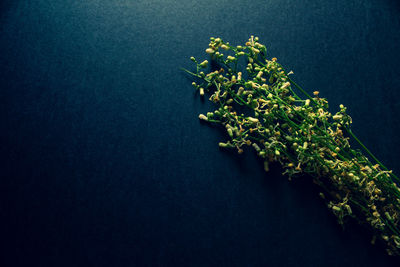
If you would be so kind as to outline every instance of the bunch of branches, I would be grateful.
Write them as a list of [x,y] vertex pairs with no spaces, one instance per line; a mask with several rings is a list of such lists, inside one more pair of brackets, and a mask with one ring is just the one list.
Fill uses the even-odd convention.
[[[240,155],[246,146],[252,147],[260,158],[264,159],[264,169],[268,171],[270,162],[279,162],[289,179],[300,174],[308,174],[321,189],[320,195],[326,202],[328,207],[342,224],[351,217],[372,230],[372,244],[377,240],[384,242],[390,255],[400,255],[400,191],[399,187],[400,179],[384,166],[360,141],[351,130],[352,118],[347,114],[345,106],[340,105],[338,113],[333,114],[329,112],[327,99],[321,97],[318,91],[309,94],[299,86],[289,77],[293,72],[288,72],[278,63],[276,58],[267,59],[265,45],[260,44],[257,37],[252,37],[242,46],[233,46],[219,38],[210,38],[209,47],[204,51],[211,56],[211,64],[206,60],[200,62],[191,57],[196,66],[196,72],[184,70],[197,78],[192,84],[203,98],[206,93],[216,106],[215,111],[198,115],[201,120],[220,125],[226,130],[229,140],[219,143],[219,147],[236,150]],[[352,149],[349,142],[351,138],[362,147],[364,151]],[[365,154],[372,158],[373,162],[368,159]],[[300,93],[306,97],[301,98]]]

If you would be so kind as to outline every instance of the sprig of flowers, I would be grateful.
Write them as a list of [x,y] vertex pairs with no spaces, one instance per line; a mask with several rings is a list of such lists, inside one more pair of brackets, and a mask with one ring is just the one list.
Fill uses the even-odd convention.
[[[252,36],[243,46],[233,46],[219,38],[211,38],[209,45],[205,52],[210,55],[214,67],[208,71],[209,60],[197,61],[194,57],[190,58],[196,65],[196,72],[186,71],[198,79],[191,84],[203,98],[206,93],[216,105],[215,111],[199,115],[200,120],[221,125],[227,133],[229,140],[219,143],[220,148],[236,149],[239,154],[244,152],[245,147],[252,147],[259,157],[264,158],[264,169],[268,172],[270,162],[280,162],[284,169],[283,174],[288,175],[289,179],[300,174],[309,174],[321,189],[320,195],[326,202],[328,207],[337,217],[340,224],[344,223],[347,217],[355,218],[360,224],[368,226],[373,232],[372,244],[377,239],[385,242],[389,255],[400,255],[400,190],[398,186],[400,179],[384,166],[359,140],[351,130],[352,120],[343,105],[339,105],[339,111],[334,114],[329,112],[327,99],[321,97],[318,91],[309,94],[288,77],[293,73],[285,71],[276,58],[268,59],[265,45],[260,44],[258,38]],[[350,138],[359,143],[366,154],[376,162],[371,162],[361,151],[352,149],[349,143]],[[301,98],[296,91],[306,95],[305,99]]]

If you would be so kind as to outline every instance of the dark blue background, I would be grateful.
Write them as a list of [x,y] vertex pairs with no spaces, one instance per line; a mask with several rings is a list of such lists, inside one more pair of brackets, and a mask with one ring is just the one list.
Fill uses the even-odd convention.
[[178,67],[193,68],[188,57],[206,58],[204,51],[211,36],[221,37],[233,44],[242,44],[254,33],[266,44],[271,57],[277,57],[282,64],[295,72],[294,79],[310,92],[317,90],[330,100],[332,111],[341,103],[346,105],[354,121],[354,131],[387,166],[399,175],[400,87],[400,4],[390,0],[295,1],[283,0],[265,1],[113,0],[62,1],[58,0],[3,0],[0,4],[0,102],[1,174],[0,191],[1,233],[0,266],[352,266],[395,266],[399,260],[386,256],[383,248],[370,246],[370,234],[352,223],[343,231],[318,196],[318,190],[305,177],[289,183],[277,165],[267,175],[263,170],[262,164],[251,152],[239,157],[218,149],[217,142],[227,139],[223,132],[198,122],[197,115],[208,111],[211,105],[194,94],[190,79]]

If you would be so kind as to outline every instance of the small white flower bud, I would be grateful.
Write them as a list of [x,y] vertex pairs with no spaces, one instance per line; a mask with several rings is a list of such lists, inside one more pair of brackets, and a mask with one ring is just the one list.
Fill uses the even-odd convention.
[[306,99],[305,104],[305,106],[309,106],[310,104],[310,99]]
[[259,146],[255,143],[252,144],[252,145],[254,149],[258,152],[261,150]]
[[227,60],[232,61],[236,60],[234,59],[236,58],[232,56],[228,56],[227,59]]
[[229,47],[224,44],[220,46],[222,47],[221,48],[225,50],[229,50]]
[[200,66],[204,68],[207,67],[208,62],[209,61],[205,60],[199,64]]
[[200,120],[203,120],[208,121],[208,119],[206,115],[202,114],[201,114],[198,116]]
[[200,96],[204,96],[204,88],[200,88],[199,90]]
[[335,115],[331,118],[333,118],[333,120],[339,120],[344,116],[340,115]]
[[306,150],[308,146],[308,142],[304,142],[303,147],[304,150]]
[[250,117],[248,117],[248,120],[253,123],[256,123],[260,121],[256,118]]
[[286,82],[282,85],[281,89],[285,89],[290,86],[290,82]]
[[333,206],[332,209],[337,212],[340,212],[341,211],[340,207],[336,206]]
[[219,147],[226,148],[226,147],[230,147],[230,145],[226,143],[220,142],[219,145]]
[[232,137],[233,137],[233,133],[232,128],[228,128],[227,131],[229,136]]
[[212,48],[208,48],[204,51],[209,54],[213,54],[215,52]]

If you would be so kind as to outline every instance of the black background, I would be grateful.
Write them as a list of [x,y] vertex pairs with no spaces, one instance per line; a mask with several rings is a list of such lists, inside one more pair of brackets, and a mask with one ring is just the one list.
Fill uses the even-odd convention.
[[318,191],[305,176],[292,182],[280,175],[281,169],[275,165],[270,173],[264,173],[262,164],[252,152],[239,156],[218,149],[217,143],[227,139],[223,131],[200,123],[197,116],[210,110],[212,105],[196,96],[190,80],[178,67],[193,68],[189,56],[206,59],[205,49],[211,36],[220,37],[234,44],[243,44],[253,34],[260,37],[260,42],[266,44],[270,55],[295,72],[294,79],[309,92],[316,90],[329,99],[333,112],[341,102],[345,104],[354,121],[353,128],[362,141],[391,169],[399,173],[400,89],[400,4],[390,0],[294,1],[285,0],[264,1],[114,0],[63,1],[59,0],[2,0],[0,6],[0,37],[1,199],[1,266],[396,266],[399,259],[387,257],[383,248],[370,245],[371,234],[351,223],[343,232],[318,195]]

